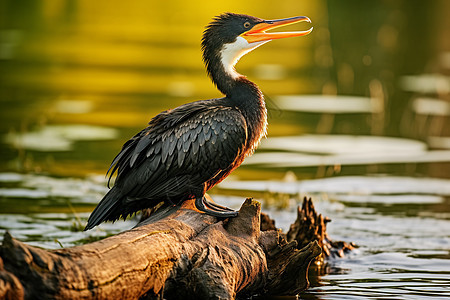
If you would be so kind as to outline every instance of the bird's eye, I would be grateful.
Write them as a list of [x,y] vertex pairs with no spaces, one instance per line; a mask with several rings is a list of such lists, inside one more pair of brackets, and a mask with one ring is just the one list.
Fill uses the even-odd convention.
[[245,22],[244,25],[245,28],[249,28],[251,26],[250,22]]

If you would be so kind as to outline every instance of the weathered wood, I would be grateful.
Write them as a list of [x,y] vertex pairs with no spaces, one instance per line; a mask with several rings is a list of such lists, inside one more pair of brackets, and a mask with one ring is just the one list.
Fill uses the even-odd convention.
[[300,243],[306,245],[299,250],[297,241],[286,242],[280,231],[274,230],[269,218],[263,223],[267,230],[261,231],[260,204],[248,198],[241,207],[238,218],[223,220],[188,209],[192,202],[187,200],[182,207],[172,207],[161,209],[139,224],[136,228],[96,242],[71,248],[55,250],[46,250],[30,246],[14,239],[6,232],[0,251],[1,262],[0,269],[0,298],[11,299],[33,298],[58,299],[129,299],[150,298],[185,299],[230,299],[257,294],[294,295],[308,287],[307,272],[310,262],[322,252],[319,245],[315,239]]
[[322,254],[318,259],[322,261],[325,258],[332,257],[332,258],[345,256],[344,254],[354,249],[355,245],[352,243],[347,243],[343,241],[332,241],[329,237],[326,231],[326,224],[332,221],[328,217],[324,217],[315,210],[312,199],[305,197],[301,209],[299,206],[298,208],[296,221],[291,225],[286,237],[287,241],[297,241],[300,248],[307,245],[308,241],[317,240],[322,250]]

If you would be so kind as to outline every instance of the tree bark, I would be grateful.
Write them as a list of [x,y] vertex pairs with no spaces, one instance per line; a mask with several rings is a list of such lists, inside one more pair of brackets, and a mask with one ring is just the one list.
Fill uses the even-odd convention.
[[161,209],[139,224],[135,228],[102,240],[76,247],[56,250],[46,250],[30,246],[12,238],[7,231],[0,249],[0,299],[160,299],[231,299],[258,294],[294,295],[308,287],[307,271],[312,260],[321,254],[321,250],[316,237],[308,241],[304,240],[300,249],[296,240],[288,242],[280,231],[275,229],[273,222],[265,214],[261,225],[260,203],[248,198],[242,206],[237,217],[223,220],[191,210],[192,201],[186,201],[183,205]]

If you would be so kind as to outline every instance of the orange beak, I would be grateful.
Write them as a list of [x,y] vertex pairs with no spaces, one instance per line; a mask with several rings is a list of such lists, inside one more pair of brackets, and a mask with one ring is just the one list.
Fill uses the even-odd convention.
[[262,41],[266,41],[290,37],[303,36],[309,34],[313,29],[313,27],[305,31],[283,32],[276,32],[268,33],[265,31],[272,29],[300,22],[305,22],[311,23],[311,21],[308,17],[303,16],[299,16],[290,18],[275,20],[264,20],[263,22],[259,23],[254,26],[249,30],[240,35],[250,43]]

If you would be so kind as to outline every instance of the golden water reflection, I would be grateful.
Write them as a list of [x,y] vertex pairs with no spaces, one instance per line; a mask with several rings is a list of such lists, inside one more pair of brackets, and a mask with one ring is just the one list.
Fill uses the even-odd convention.
[[[163,110],[191,101],[221,96],[207,77],[201,60],[200,41],[203,29],[213,16],[226,11],[242,12],[269,19],[305,14],[313,20],[314,32],[306,37],[275,41],[244,57],[236,68],[260,86],[266,95],[270,109],[269,137],[296,136],[307,133],[369,135],[392,135],[433,141],[433,145],[446,145],[440,138],[450,133],[446,127],[448,115],[438,117],[428,112],[443,111],[432,103],[442,106],[448,103],[448,91],[444,88],[449,76],[439,67],[445,68],[445,59],[439,60],[436,69],[425,68],[433,61],[433,49],[439,49],[439,57],[444,57],[450,47],[443,42],[448,23],[439,18],[439,12],[448,5],[444,0],[425,6],[420,2],[387,1],[378,3],[335,2],[323,0],[311,2],[285,1],[275,4],[270,1],[230,1],[226,3],[135,1],[129,4],[118,1],[23,1],[1,0],[2,16],[0,26],[0,133],[3,137],[0,147],[2,165],[0,170],[46,172],[53,174],[83,176],[89,172],[102,173],[123,142],[144,126],[150,118]],[[61,140],[55,127],[83,127],[87,132],[109,127],[116,132],[111,138]],[[427,103],[427,115],[412,109],[420,102],[411,95],[412,89],[420,86],[427,98],[438,99]],[[301,107],[294,110],[288,108],[302,103],[285,103],[288,97],[300,98],[320,108],[312,112]],[[364,99],[364,110],[358,110],[355,105],[345,99]],[[412,8],[421,9],[423,23],[417,26],[415,12]],[[435,76],[416,76],[426,71],[442,73]],[[435,39],[418,33],[434,30]],[[437,85],[438,89],[424,91],[425,82],[429,86]],[[264,170],[269,173],[283,174],[284,170]],[[297,24],[292,29],[304,29],[305,24]],[[237,171],[242,175],[252,172],[248,169]],[[409,51],[411,43],[415,45],[414,51]],[[315,95],[306,99],[305,95]]]

